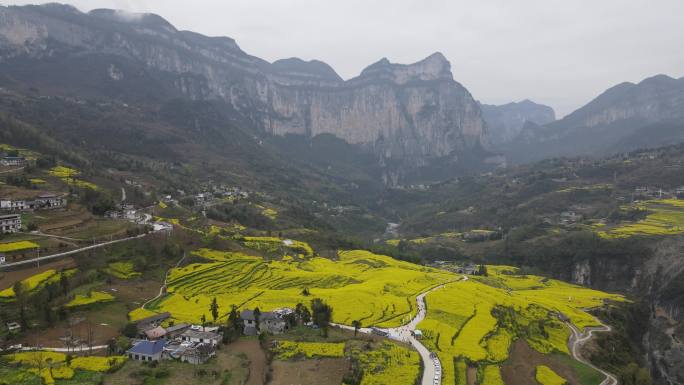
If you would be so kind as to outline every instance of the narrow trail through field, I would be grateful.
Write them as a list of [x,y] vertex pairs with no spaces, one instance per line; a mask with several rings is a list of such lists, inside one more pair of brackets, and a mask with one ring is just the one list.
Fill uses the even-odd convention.
[[566,322],[567,326],[573,331],[569,341],[571,352],[574,359],[589,366],[603,374],[606,378],[602,381],[600,385],[618,385],[618,381],[613,375],[591,363],[590,361],[583,358],[580,351],[582,346],[583,345],[592,338],[595,332],[609,332],[613,330],[610,326],[603,324],[599,327],[587,327],[584,332],[580,332],[578,328],[570,322]]
[[179,267],[182,262],[186,257],[186,256],[185,252],[183,255],[175,265],[167,270],[165,274],[164,281],[161,287],[160,287],[158,295],[151,299],[145,302],[141,307],[141,308],[145,309],[145,306],[154,301],[163,296],[165,291],[167,287],[168,279],[170,273],[172,269]]

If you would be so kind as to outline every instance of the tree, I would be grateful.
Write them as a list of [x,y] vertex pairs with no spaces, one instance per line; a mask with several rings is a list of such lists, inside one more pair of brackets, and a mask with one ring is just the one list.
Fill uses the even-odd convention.
[[60,285],[62,289],[62,291],[65,296],[68,294],[69,288],[69,282],[68,278],[66,274],[64,274],[64,271],[61,271],[60,274]]
[[309,296],[310,294],[309,289],[305,287],[302,291],[301,294],[304,296]]
[[214,297],[210,305],[210,309],[212,317],[215,323],[219,315],[219,306],[217,303],[216,297]]
[[488,276],[487,268],[485,264],[480,264],[478,272],[478,275],[483,276]]
[[327,337],[327,331],[329,324],[332,319],[332,307],[327,304],[320,298],[314,298],[311,303],[312,312],[312,316],[314,324],[318,326],[321,330],[324,337]]
[[201,318],[200,318],[203,330],[204,331],[206,324],[206,315],[204,314],[202,314]]
[[354,335],[356,338],[359,329],[361,328],[361,322],[358,320],[354,320],[353,322],[352,320],[352,325],[354,328]]
[[138,331],[137,327],[135,323],[128,323],[123,327],[122,332],[122,334],[127,337],[130,338],[135,338],[137,335]]
[[261,313],[260,309],[257,307],[256,307],[253,312],[253,314],[255,319],[256,329],[258,333],[259,327],[260,317]]
[[301,318],[302,323],[307,324],[310,322],[311,322],[311,317],[312,319],[311,313],[307,307],[303,307]]
[[21,281],[17,281],[13,286],[13,290],[15,294],[15,298],[18,309],[19,308],[20,323],[23,329],[28,328],[28,321],[26,312],[27,294],[27,290],[25,290],[25,284]]
[[233,329],[237,331],[239,330],[241,326],[240,317],[237,306],[235,305],[231,305],[231,310],[228,316],[228,327]]

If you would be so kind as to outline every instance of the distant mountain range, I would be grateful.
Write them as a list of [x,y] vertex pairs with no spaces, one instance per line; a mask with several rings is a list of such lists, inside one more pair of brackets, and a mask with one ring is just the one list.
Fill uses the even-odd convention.
[[[84,13],[68,5],[50,4],[38,6],[0,7],[0,87],[32,95],[69,97],[85,100],[109,100],[143,107],[191,128],[209,121],[217,131],[225,120],[245,133],[240,138],[254,142],[249,145],[235,144],[239,148],[259,148],[264,142],[273,146],[278,153],[342,177],[352,169],[392,186],[443,179],[501,165],[499,154],[517,163],[558,156],[597,155],[684,140],[684,80],[659,75],[637,84],[624,83],[612,88],[572,114],[556,121],[553,109],[528,100],[497,106],[480,104],[453,77],[450,64],[440,52],[410,65],[394,64],[385,58],[365,68],[359,76],[345,81],[330,66],[320,61],[291,58],[271,63],[243,52],[234,40],[226,37],[209,37],[176,28],[160,16],[102,9]],[[209,102],[216,117],[198,117],[195,109],[197,102]],[[184,100],[183,109],[167,108]]]
[[560,156],[597,156],[643,148],[663,146],[684,141],[684,78],[675,79],[662,74],[646,79],[637,84],[631,83],[622,83],[609,89],[584,106],[560,120],[542,125],[529,121],[517,137],[508,143],[504,151],[509,159],[519,162],[525,162]]
[[383,59],[364,69],[358,77],[345,81],[328,65],[319,61],[304,61],[294,58],[269,63],[242,51],[233,39],[222,37],[209,37],[186,31],[179,31],[161,17],[149,14],[130,14],[112,10],[95,10],[84,14],[69,5],[48,4],[40,6],[0,7],[0,85],[15,88],[35,89],[42,93],[94,98],[113,98],[132,103],[159,104],[174,98],[220,101],[257,135],[296,135],[307,139],[328,133],[374,155],[387,184],[397,184],[415,169],[428,167],[434,163],[453,171],[470,159],[476,163],[485,156],[485,124],[478,104],[466,89],[453,79],[449,63],[442,54],[436,53],[416,63],[407,65],[395,64]]
[[514,140],[520,133],[527,123],[532,123],[538,125],[543,125],[555,121],[555,112],[551,107],[539,104],[526,99],[520,102],[515,102],[497,106],[484,104],[480,105],[483,113],[483,117],[487,125],[487,135],[490,145],[495,149],[501,151],[505,151],[505,145]]

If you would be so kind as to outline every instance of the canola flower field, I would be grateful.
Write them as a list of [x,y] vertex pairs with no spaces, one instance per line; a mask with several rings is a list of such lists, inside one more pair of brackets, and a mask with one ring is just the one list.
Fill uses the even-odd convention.
[[[21,281],[24,290],[29,291],[29,292],[49,284],[57,282],[60,280],[60,273],[53,269],[49,269],[41,273],[32,276]],[[0,300],[7,300],[12,299],[15,295],[14,288],[12,287],[0,291]],[[76,271],[76,269],[72,269],[61,272],[68,277],[72,276]]]
[[645,218],[636,222],[624,222],[610,229],[597,228],[598,235],[604,238],[626,238],[634,236],[653,236],[670,235],[684,233],[684,201],[673,199],[662,199],[660,200],[650,200],[623,207],[624,210],[631,209],[643,210],[648,213]]
[[567,383],[564,378],[560,376],[556,373],[550,368],[544,365],[536,366],[535,377],[536,381],[543,385],[563,385]]
[[284,340],[282,341],[278,341],[275,358],[279,360],[287,360],[299,357],[314,358],[332,357],[335,358],[344,356],[345,343],[332,343],[310,342],[297,342]]
[[34,242],[28,241],[19,241],[15,242],[5,243],[0,243],[0,252],[2,253],[32,249],[39,248],[40,246]]
[[97,356],[75,357],[67,365],[66,355],[62,353],[43,351],[32,351],[28,352],[22,352],[3,356],[4,359],[12,363],[21,365],[19,371],[15,371],[11,374],[18,383],[30,383],[32,379],[36,376],[40,377],[43,384],[50,385],[55,384],[55,380],[68,380],[73,378],[78,371],[103,373],[115,370],[122,366],[126,360],[126,356],[115,356],[103,357]]
[[[473,363],[488,364],[482,374],[488,385],[501,383],[494,371],[498,371],[498,365],[507,359],[510,345],[516,339],[523,338],[536,350],[542,353],[558,352],[569,354],[567,343],[571,331],[558,319],[561,314],[578,327],[597,326],[598,322],[584,309],[602,306],[605,300],[624,301],[622,297],[536,276],[515,275],[515,268],[489,266],[489,277],[474,277],[447,285],[443,288],[429,293],[426,297],[428,311],[426,317],[418,326],[424,333],[423,343],[431,350],[437,353],[443,363],[464,360]],[[463,371],[455,365],[444,365],[443,372],[445,383],[460,383]]]
[[420,358],[417,352],[405,346],[383,340],[375,349],[366,349],[363,344],[354,344],[342,342],[335,343],[315,342],[298,342],[282,340],[275,349],[275,360],[296,360],[304,358],[328,358],[353,357],[357,359],[363,373],[361,385],[413,385],[420,374],[419,366]]
[[66,304],[66,307],[71,308],[86,306],[91,305],[98,303],[108,302],[112,301],[116,298],[110,294],[104,292],[94,291],[86,295],[77,294],[71,301]]
[[81,173],[80,171],[75,169],[63,166],[55,166],[47,173],[58,178],[68,185],[77,187],[81,188],[85,188],[94,190],[98,190],[100,188],[93,183],[77,178]]
[[[402,323],[402,319],[415,313],[415,296],[432,287],[454,279],[453,274],[373,254],[366,251],[341,251],[338,262],[319,257],[303,258],[286,258],[274,261],[242,254],[201,249],[197,251],[196,255],[207,259],[207,263],[196,263],[170,271],[166,297],[148,305],[147,309],[161,312],[168,311],[180,322],[198,322],[203,314],[207,314],[211,300],[215,296],[223,314],[227,313],[233,304],[245,309],[259,307],[263,312],[281,307],[293,307],[299,302],[307,304],[314,297],[322,298],[334,307],[333,322],[349,324],[354,320],[360,320],[364,325],[397,326]],[[310,293],[310,298],[301,294],[305,287]]]
[[135,271],[133,263],[129,262],[115,262],[109,264],[108,267],[104,269],[104,272],[110,275],[120,279],[129,279],[137,277],[141,275],[141,273]]
[[[426,295],[427,315],[418,326],[424,333],[423,343],[443,361],[443,383],[464,384],[467,364],[476,364],[482,384],[501,385],[500,364],[507,360],[511,344],[517,339],[525,339],[532,348],[542,353],[569,354],[567,343],[571,331],[563,321],[571,322],[580,329],[600,324],[586,309],[599,307],[610,301],[624,301],[623,297],[589,289],[542,277],[517,274],[516,268],[503,266],[488,266],[489,276],[471,276],[466,279],[462,275],[400,261],[366,251],[341,251],[337,260],[315,257],[284,257],[277,261],[239,253],[200,249],[194,253],[206,261],[172,269],[169,273],[166,295],[129,315],[132,320],[158,312],[168,311],[177,322],[198,322],[203,314],[208,318],[210,302],[215,296],[220,308],[220,323],[233,304],[244,310],[259,307],[263,312],[282,307],[293,307],[300,302],[306,304],[313,298],[322,298],[333,307],[333,322],[350,325],[353,320],[360,320],[364,326],[392,327],[402,325],[415,314],[415,299],[417,295],[444,284],[444,286]],[[286,345],[280,353],[283,357],[339,354],[339,350],[324,354],[318,346],[300,350],[295,346]],[[309,297],[301,293],[305,288],[310,292]]]

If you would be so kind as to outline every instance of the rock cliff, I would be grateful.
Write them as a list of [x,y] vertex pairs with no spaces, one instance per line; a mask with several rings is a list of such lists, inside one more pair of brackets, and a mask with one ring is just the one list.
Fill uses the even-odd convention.
[[[450,64],[441,53],[436,53],[416,63],[407,65],[395,64],[383,59],[363,70],[359,76],[346,81],[340,78],[331,67],[320,61],[305,61],[294,58],[270,63],[242,51],[233,39],[222,37],[209,37],[177,29],[159,16],[148,14],[133,14],[111,10],[99,10],[83,13],[70,6],[51,4],[42,6],[0,7],[0,67],[6,78],[42,90],[92,96],[121,91],[110,96],[125,98],[124,90],[136,87],[159,88],[151,97],[164,98],[183,97],[198,100],[220,100],[251,123],[257,132],[281,136],[291,134],[313,137],[322,134],[330,134],[371,151],[382,162],[389,163],[398,160],[402,167],[409,165],[424,166],[434,158],[457,163],[464,154],[481,151],[486,145],[485,127],[479,106],[467,90],[453,79]],[[35,76],[31,69],[40,72],[39,63],[47,61],[63,64],[60,76]],[[133,98],[146,93],[138,91]]]

